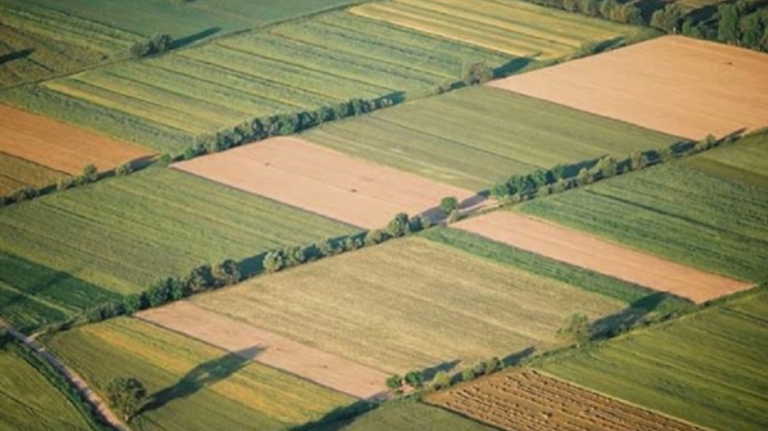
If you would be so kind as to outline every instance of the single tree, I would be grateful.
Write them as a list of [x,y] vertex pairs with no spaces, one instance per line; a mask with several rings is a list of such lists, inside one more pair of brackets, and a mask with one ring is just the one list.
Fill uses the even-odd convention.
[[393,375],[388,377],[386,381],[387,388],[391,390],[393,393],[398,394],[402,393],[403,381],[402,377],[398,375]]
[[718,8],[719,19],[718,24],[718,39],[723,42],[736,43],[740,40],[740,34],[739,23],[741,19],[739,9],[736,4],[720,4]]
[[267,253],[263,260],[263,265],[264,271],[268,274],[274,273],[279,271],[286,267],[286,263],[285,258],[282,251],[278,250],[274,250]]
[[461,370],[461,378],[463,382],[468,382],[473,380],[477,377],[476,376],[474,369],[472,367],[468,367]]
[[567,318],[561,328],[557,332],[558,338],[574,343],[577,347],[589,341],[591,334],[590,324],[587,316],[581,313],[577,313]]
[[462,80],[466,86],[486,83],[494,78],[494,70],[483,61],[468,63],[463,66]]
[[131,174],[133,171],[132,163],[128,162],[118,166],[115,170],[115,175],[118,176],[125,176]]
[[84,166],[81,177],[84,183],[88,183],[95,182],[98,178],[98,167],[94,164],[89,164]]
[[444,215],[448,215],[449,214],[458,208],[459,204],[457,198],[453,197],[445,197],[441,199],[440,208]]
[[417,389],[423,387],[423,372],[414,370],[406,373],[405,378],[406,383],[413,388]]
[[451,386],[452,382],[451,376],[447,372],[443,371],[438,371],[435,375],[431,381],[429,386],[431,390],[439,390],[447,388]]
[[389,223],[387,227],[387,232],[393,237],[400,237],[405,235],[408,233],[409,225],[409,216],[405,213],[398,213]]
[[139,412],[147,396],[147,392],[142,382],[135,378],[117,377],[110,381],[106,387],[107,397],[110,405],[122,414],[123,418],[127,423],[135,414]]

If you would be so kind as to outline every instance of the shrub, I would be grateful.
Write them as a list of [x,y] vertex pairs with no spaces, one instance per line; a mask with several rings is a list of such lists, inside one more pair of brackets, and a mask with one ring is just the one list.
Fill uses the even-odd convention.
[[473,368],[464,368],[461,373],[461,378],[463,382],[468,382],[474,380],[476,376],[475,372]]
[[451,376],[447,372],[443,371],[438,371],[430,382],[430,389],[435,391],[447,388],[451,386],[452,382]]
[[119,165],[115,170],[115,175],[118,176],[125,176],[130,174],[134,171],[130,162]]
[[457,198],[453,197],[444,197],[441,201],[440,208],[444,215],[446,216],[458,208],[459,204]]
[[414,388],[421,388],[423,385],[423,376],[422,372],[413,370],[415,371],[409,371],[405,376],[405,380],[407,384]]

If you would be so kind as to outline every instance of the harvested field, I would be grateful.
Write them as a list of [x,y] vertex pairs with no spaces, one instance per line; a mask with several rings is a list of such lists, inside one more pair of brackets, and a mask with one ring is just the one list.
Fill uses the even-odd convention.
[[283,203],[353,225],[368,228],[382,228],[398,213],[420,214],[435,208],[444,196],[454,196],[464,203],[463,209],[482,204],[482,198],[477,198],[472,192],[432,182],[417,176],[382,167],[309,143],[297,138],[274,138],[262,142],[241,147],[221,153],[210,155],[174,165],[177,169],[239,189],[258,194]]
[[181,430],[193,431],[226,430],[254,430],[263,431],[282,430],[317,419],[332,410],[351,403],[353,399],[266,366],[250,361],[248,357],[257,356],[261,351],[256,348],[236,353],[230,353],[135,319],[119,318],[61,333],[46,340],[46,346],[65,361],[99,393],[103,395],[108,381],[118,376],[138,376],[148,390],[148,402],[137,417],[130,421],[131,428],[140,431]]
[[768,159],[764,156],[768,150],[768,133],[746,138],[734,144],[682,160],[595,184],[588,187],[525,203],[517,207],[522,212],[594,234],[642,251],[696,268],[745,281],[760,282],[768,277],[768,209]]
[[33,114],[0,104],[0,129],[4,130],[0,138],[0,152],[45,166],[54,170],[74,175],[82,173],[83,167],[89,164],[94,164],[102,170],[108,170],[122,163],[148,158],[153,154],[143,148],[109,139]]
[[358,364],[345,359],[304,345],[214,312],[199,307],[187,301],[183,301],[162,307],[141,312],[136,316],[141,319],[234,353],[258,349],[260,354],[248,358],[314,382],[342,393],[362,399],[373,399],[384,395],[387,390],[385,383],[388,374]]
[[544,60],[560,57],[577,51],[584,42],[609,40],[619,37],[625,37],[637,33],[639,28],[586,17],[543,7],[520,1],[509,0],[502,2],[487,0],[398,0],[390,2],[374,2],[353,8],[352,13],[368,18],[375,19],[411,29],[471,44],[517,56]]
[[628,430],[661,431],[703,431],[702,429],[616,400],[581,388],[529,369],[516,369],[501,373],[431,395],[427,398],[428,402],[507,431],[555,431],[578,430],[603,431]]
[[666,292],[697,302],[703,302],[742,290],[750,288],[751,284],[708,273],[617,245],[588,234],[507,211],[497,211],[478,217],[472,218],[454,225],[454,227],[482,235],[497,241],[574,265],[608,275],[659,291]]
[[71,176],[52,170],[41,165],[0,152],[0,196],[4,196],[24,187],[29,187],[37,189],[54,184],[58,181]]
[[766,353],[768,349],[768,291],[764,289],[669,322],[628,334],[594,346],[565,352],[541,360],[533,365],[549,374],[584,387],[718,431],[760,431],[768,429],[768,371]]
[[302,138],[338,151],[459,187],[480,190],[507,179],[512,175],[524,175],[540,168],[548,169],[560,164],[576,163],[609,154],[617,158],[624,157],[635,150],[667,146],[682,139],[621,122],[593,115],[552,103],[485,86],[474,86],[435,97],[414,101],[353,119],[330,123],[302,134]]
[[259,277],[235,287],[200,296],[192,300],[196,304],[313,347],[389,373],[434,366],[447,362],[472,361],[493,356],[503,357],[533,347],[543,349],[556,345],[555,332],[567,316],[580,311],[594,318],[611,314],[623,307],[620,302],[570,287],[566,284],[483,259],[419,238],[408,238],[349,253],[265,277]]
[[768,125],[768,79],[768,57],[763,54],[745,49],[678,36],[666,36],[651,41],[529,73],[493,82],[489,85],[561,104],[581,110],[667,133],[692,139],[701,139],[710,134],[721,137],[742,129],[758,129]]
[[[170,169],[149,169],[127,177],[104,180],[92,185],[54,194],[3,209],[0,219],[0,309],[0,315],[16,326],[27,328],[54,321],[63,314],[74,314],[127,294],[145,290],[160,276],[184,276],[193,268],[206,263],[215,265],[225,259],[245,259],[275,248],[309,243],[356,232],[353,228],[246,193]],[[19,307],[33,301],[36,307]]]

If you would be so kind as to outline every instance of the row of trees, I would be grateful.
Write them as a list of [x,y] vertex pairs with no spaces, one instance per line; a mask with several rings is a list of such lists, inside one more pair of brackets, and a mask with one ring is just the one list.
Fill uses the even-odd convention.
[[468,382],[484,376],[496,373],[504,369],[504,364],[497,356],[489,359],[475,362],[474,364],[452,373],[445,371],[438,371],[427,383],[423,372],[419,371],[411,371],[402,376],[396,374],[387,378],[386,383],[387,387],[393,394],[398,395],[413,391],[418,395],[425,393],[432,392],[448,388],[460,382]]

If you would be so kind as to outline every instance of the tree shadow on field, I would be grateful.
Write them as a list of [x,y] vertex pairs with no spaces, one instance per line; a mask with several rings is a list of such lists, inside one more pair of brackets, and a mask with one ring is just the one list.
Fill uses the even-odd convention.
[[425,382],[429,381],[433,379],[437,373],[442,372],[448,372],[454,369],[461,363],[461,359],[455,359],[450,361],[446,361],[424,369],[422,372],[423,379]]
[[255,346],[244,350],[229,353],[219,358],[198,365],[173,385],[159,391],[152,395],[146,405],[142,408],[141,413],[146,413],[158,409],[175,400],[186,398],[207,387],[229,377],[244,367],[266,349]]
[[222,29],[222,27],[212,27],[196,33],[174,40],[171,46],[171,49],[175,49],[190,45],[198,41],[208,38],[213,35],[220,32]]
[[536,352],[535,346],[530,346],[526,348],[517,352],[511,354],[503,358],[502,361],[504,367],[511,367],[519,365],[522,361],[531,356]]
[[494,69],[493,74],[495,79],[503,78],[518,72],[525,69],[530,65],[536,62],[535,58],[527,57],[519,57],[511,60]]
[[350,405],[336,408],[319,419],[315,421],[307,423],[288,429],[288,431],[338,431],[343,429],[356,420],[360,416],[377,408],[380,404],[369,402],[364,400],[360,400]]
[[655,292],[633,302],[626,308],[616,313],[598,319],[591,324],[591,339],[609,338],[634,327],[639,324],[649,321],[650,318],[654,317],[675,315],[673,314],[694,303],[690,301],[665,292]]
[[17,51],[1,56],[0,57],[0,66],[4,65],[5,63],[9,63],[18,60],[26,58],[32,55],[36,51],[33,49],[25,49]]

